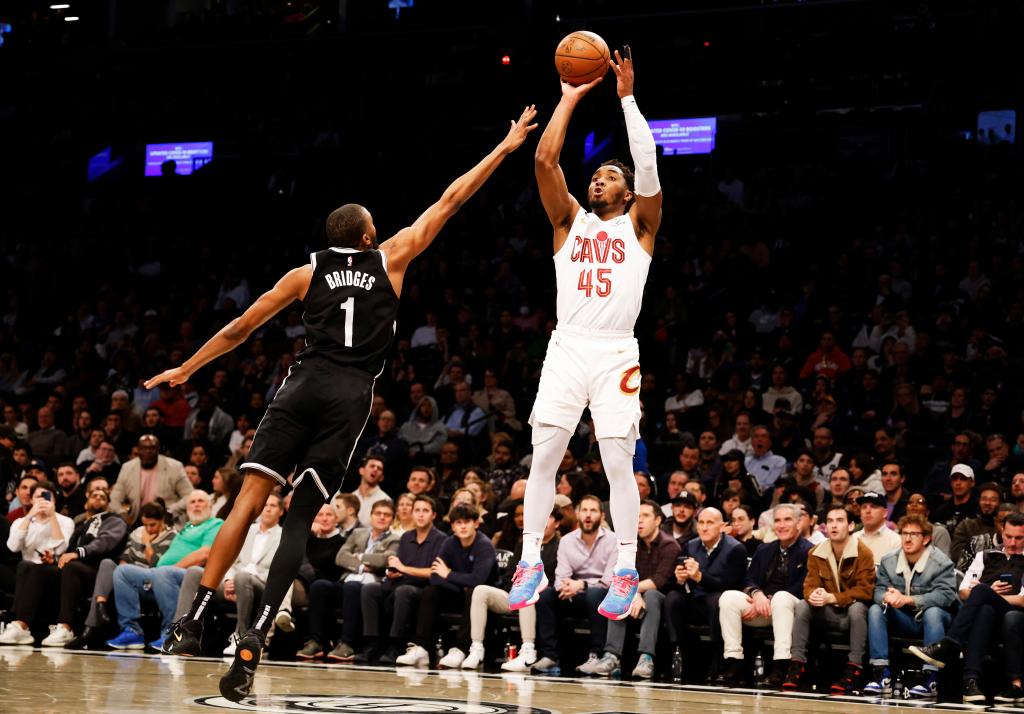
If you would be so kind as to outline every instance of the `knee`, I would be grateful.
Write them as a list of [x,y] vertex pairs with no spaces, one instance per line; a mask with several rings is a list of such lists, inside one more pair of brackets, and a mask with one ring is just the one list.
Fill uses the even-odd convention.
[[864,602],[856,601],[849,606],[848,610],[850,618],[866,619],[867,611],[867,606]]
[[237,571],[234,577],[236,588],[241,587],[251,587],[253,583],[253,577],[248,571]]
[[724,592],[719,599],[719,607],[721,612],[730,612],[747,606],[746,597],[742,592],[733,590]]
[[[923,623],[930,626],[941,625],[946,621],[949,616],[947,612],[939,607],[933,606],[925,609],[922,616]],[[1024,613],[1010,612],[1007,617],[1017,615],[1022,617],[1022,622],[1024,622]]]
[[[885,621],[885,612],[879,604],[872,604],[868,610],[868,618],[871,623],[880,623]],[[925,616],[927,619],[927,611]]]
[[363,588],[363,583],[358,581],[348,581],[342,584],[343,597],[347,598],[352,597],[359,597],[360,594]]
[[655,589],[646,591],[643,595],[643,600],[647,608],[660,608],[666,598],[665,594]]
[[120,565],[114,568],[112,577],[115,584],[118,583],[126,583],[128,578],[130,565]]
[[596,610],[596,609],[603,600],[607,593],[607,589],[601,588],[589,587],[586,591],[585,595],[586,597],[586,601],[591,608]]
[[1024,630],[1024,612],[1016,611],[1011,611],[1004,616],[1003,625],[1004,630],[1009,630],[1013,629],[1018,630]]

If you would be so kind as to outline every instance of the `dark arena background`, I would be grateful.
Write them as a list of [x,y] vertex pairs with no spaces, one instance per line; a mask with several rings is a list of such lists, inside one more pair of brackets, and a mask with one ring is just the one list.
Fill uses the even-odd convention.
[[[296,711],[491,712],[858,711],[883,707],[1024,707],[1024,514],[1024,408],[1024,179],[1018,129],[1024,3],[1015,1],[761,0],[588,1],[298,0],[0,0],[0,494],[0,694],[4,711]],[[557,312],[551,230],[534,175],[534,150],[561,96],[553,55],[561,38],[583,29],[633,52],[636,100],[656,139],[664,210],[636,327],[641,371],[622,380],[623,394],[638,391],[644,412],[632,468],[655,535],[639,530],[641,598],[655,626],[627,617],[624,648],[609,653],[585,588],[609,588],[604,566],[579,579],[564,546],[585,543],[588,504],[621,537],[607,506],[610,494],[590,413],[585,411],[558,469],[556,511],[543,553],[556,579],[581,583],[576,597],[541,599],[533,625],[506,609],[488,618],[479,667],[469,667],[472,587],[445,584],[406,613],[388,593],[385,570],[403,532],[415,534],[414,495],[432,496],[438,537],[460,545],[447,514],[455,502],[469,501],[495,566],[477,586],[509,591],[522,547],[522,501],[532,453],[530,415]],[[147,389],[143,381],[179,365],[288,272],[328,246],[325,218],[344,203],[368,208],[382,242],[410,223],[501,140],[526,105],[536,104],[539,125],[407,269],[393,344],[341,490],[332,512],[318,515],[286,619],[278,617],[250,696],[237,704],[217,695],[247,594],[214,595],[199,657],[181,658],[154,650],[192,601],[178,589],[197,586],[206,553],[185,551],[185,566],[157,563],[147,518],[163,539],[232,510],[253,435],[304,345],[303,305],[296,301],[177,388]],[[590,177],[609,158],[634,165],[612,71],[573,112],[559,161],[571,194],[585,204]],[[761,628],[728,623],[727,591],[754,599],[782,589],[798,604]],[[372,502],[392,499],[389,551],[368,562]],[[779,503],[797,505],[797,541],[817,544],[792,556],[779,529]],[[713,558],[734,538],[753,561],[730,576]],[[141,559],[132,612],[117,565],[135,550]],[[267,576],[250,545],[236,565],[261,593]],[[296,474],[283,474],[275,518],[286,524]],[[109,508],[120,523],[105,551],[92,544]],[[364,587],[385,575],[383,607],[367,611]],[[139,482],[156,436],[159,482]],[[202,518],[188,500],[193,487],[209,495]],[[738,654],[725,642],[734,629],[744,641]],[[874,563],[852,575],[857,552]],[[146,511],[144,494],[168,507]]]

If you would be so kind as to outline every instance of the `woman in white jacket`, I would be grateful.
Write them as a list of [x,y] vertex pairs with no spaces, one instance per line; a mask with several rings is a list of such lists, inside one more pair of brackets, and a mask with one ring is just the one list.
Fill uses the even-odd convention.
[[40,484],[33,487],[31,496],[32,506],[26,515],[16,520],[12,526],[7,542],[7,549],[21,554],[22,560],[17,566],[13,612],[16,618],[0,636],[0,644],[32,645],[34,641],[30,628],[33,618],[51,593],[59,592],[60,578],[57,560],[67,549],[74,527],[72,519],[56,512],[54,507],[55,495],[48,485]]

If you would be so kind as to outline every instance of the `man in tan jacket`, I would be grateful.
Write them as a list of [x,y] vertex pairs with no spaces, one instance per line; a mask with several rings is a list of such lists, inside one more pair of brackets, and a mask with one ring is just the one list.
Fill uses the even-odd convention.
[[167,511],[179,521],[186,512],[188,496],[194,488],[186,476],[182,463],[159,453],[160,442],[156,436],[147,434],[140,437],[138,441],[139,456],[126,462],[121,468],[110,497],[109,510],[121,514],[130,526],[137,521],[142,504],[153,501],[158,497],[164,500]]
[[826,520],[828,539],[812,549],[807,558],[807,572],[804,582],[804,599],[798,602],[794,618],[791,667],[783,686],[784,690],[798,690],[806,672],[807,646],[812,623],[819,629],[848,631],[850,636],[850,655],[843,673],[831,686],[832,694],[846,694],[858,686],[862,677],[863,662],[867,644],[867,612],[872,600],[876,574],[872,552],[865,544],[851,536],[854,525],[842,505],[836,505],[828,510]]

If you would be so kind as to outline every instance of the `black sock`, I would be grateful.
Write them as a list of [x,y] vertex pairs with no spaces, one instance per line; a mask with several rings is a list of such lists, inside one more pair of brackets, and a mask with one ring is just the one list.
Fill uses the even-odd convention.
[[187,620],[202,620],[206,612],[208,605],[212,599],[215,592],[213,589],[200,585],[187,616]]
[[265,640],[280,605],[297,574],[305,553],[306,543],[309,537],[311,524],[324,503],[323,496],[310,479],[295,489],[287,518],[284,523],[279,544],[271,563],[261,603],[257,612],[254,628],[260,632]]

